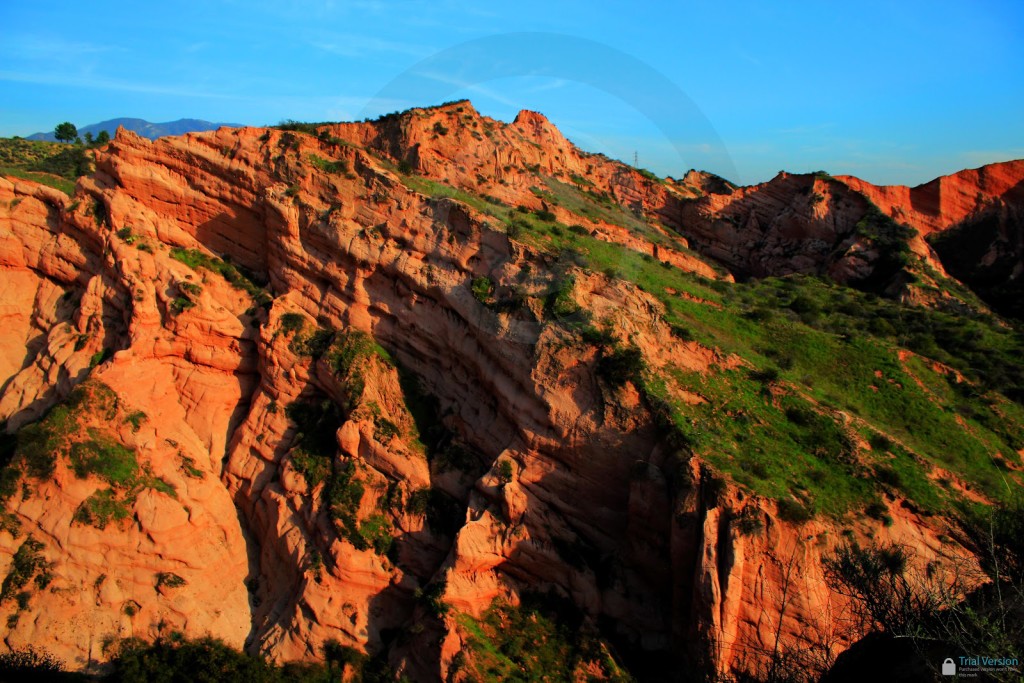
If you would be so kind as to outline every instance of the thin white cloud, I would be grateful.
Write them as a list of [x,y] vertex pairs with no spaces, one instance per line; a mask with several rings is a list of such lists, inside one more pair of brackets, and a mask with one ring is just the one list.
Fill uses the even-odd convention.
[[861,159],[839,159],[832,161],[822,162],[828,164],[830,168],[868,169],[871,170],[883,169],[888,170],[901,170],[918,171],[926,168],[924,165],[900,160],[882,157],[874,158],[867,156]]
[[734,53],[743,60],[759,68],[763,67],[761,60],[751,54],[734,41],[730,46]]
[[66,62],[96,55],[114,52],[128,52],[126,48],[120,46],[108,44],[100,44],[82,41],[71,41],[53,37],[46,37],[34,35],[19,35],[7,42],[3,51],[21,58],[37,59],[47,59]]
[[354,11],[378,15],[387,15],[395,13],[395,7],[384,0],[346,0],[340,3],[333,0],[222,0],[227,4],[236,6],[250,12],[270,13],[290,18],[300,14],[304,16],[323,16],[347,13]]
[[62,86],[98,90],[108,90],[146,94],[166,95],[182,97],[221,99],[238,99],[226,94],[199,90],[183,86],[172,85],[168,86],[143,83],[86,75],[23,72],[4,70],[0,70],[0,81]]
[[557,78],[545,83],[542,83],[534,87],[527,90],[528,93],[537,93],[560,89],[566,86],[569,82],[565,79]]
[[481,95],[494,101],[509,107],[516,108],[520,107],[522,103],[510,99],[491,89],[485,87],[474,81],[467,81],[458,77],[432,71],[424,71],[418,70],[414,73],[419,76],[440,82],[464,90]]
[[369,53],[391,52],[421,58],[433,53],[433,49],[418,45],[399,41],[392,41],[354,34],[337,34],[329,36],[325,36],[310,42],[313,47],[323,51],[347,57],[364,57]]
[[[372,117],[392,111],[408,109],[415,104],[404,100],[384,99],[376,99],[372,101],[373,109],[367,112],[367,107],[371,100],[369,96],[321,96],[309,97],[295,96],[269,97],[257,101],[263,104],[272,104],[274,109],[282,111],[282,118],[298,118],[302,120],[331,121],[354,121],[366,116]],[[277,121],[265,121],[259,123],[270,124]]]
[[824,123],[805,125],[800,125],[788,128],[778,129],[775,132],[779,134],[794,134],[799,135],[804,134],[821,132],[832,128],[835,126],[834,122],[824,122]]
[[992,163],[999,161],[1014,160],[1024,158],[1024,148],[1010,148],[1001,150],[971,150],[963,152],[959,155],[968,165],[982,165]]

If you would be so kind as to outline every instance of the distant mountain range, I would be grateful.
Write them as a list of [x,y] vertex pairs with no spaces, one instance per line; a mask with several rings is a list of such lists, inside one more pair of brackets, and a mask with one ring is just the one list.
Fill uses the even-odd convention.
[[[180,119],[173,121],[161,123],[154,123],[138,118],[117,118],[77,128],[80,136],[88,133],[97,134],[101,131],[105,130],[113,137],[119,125],[148,139],[155,139],[159,137],[212,130],[225,126],[237,127],[242,124],[218,123],[195,119]],[[27,137],[27,140],[56,141],[53,131],[36,133]]]

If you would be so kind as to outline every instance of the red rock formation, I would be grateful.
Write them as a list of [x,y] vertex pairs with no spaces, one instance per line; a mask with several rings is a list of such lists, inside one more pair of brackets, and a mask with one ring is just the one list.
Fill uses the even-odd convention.
[[1002,163],[997,163],[944,176],[913,188],[902,186],[876,186],[851,176],[838,176],[836,179],[868,198],[887,214],[915,228],[924,236],[953,227],[997,201],[1021,203],[1024,199],[1024,159]]
[[[59,457],[53,479],[23,478],[33,492],[6,508],[39,541],[54,574],[50,589],[33,593],[24,614],[11,602],[0,605],[5,615],[20,614],[5,638],[9,647],[40,640],[79,669],[105,657],[99,644],[109,636],[207,633],[283,660],[317,659],[327,639],[375,652],[391,629],[418,623],[409,641],[392,649],[392,662],[422,681],[446,676],[461,640],[457,619],[431,613],[430,590],[456,611],[479,615],[498,596],[514,600],[521,589],[551,588],[569,597],[594,622],[607,619],[630,647],[670,658],[686,653],[723,672],[749,668],[774,648],[828,635],[840,646],[850,635],[831,632],[843,604],[823,589],[820,558],[838,539],[836,524],[818,521],[803,527],[779,520],[774,505],[730,487],[716,493],[697,457],[681,465],[639,392],[628,382],[612,388],[593,373],[601,351],[545,316],[545,302],[561,267],[576,303],[638,349],[651,367],[713,372],[742,362],[670,333],[657,299],[628,283],[564,264],[506,233],[485,210],[545,210],[593,235],[711,278],[720,270],[688,247],[746,274],[816,272],[851,281],[869,275],[877,256],[855,230],[868,205],[847,183],[785,175],[761,186],[735,189],[706,175],[662,183],[600,156],[579,152],[540,114],[523,111],[511,125],[481,117],[465,102],[365,123],[325,126],[318,136],[248,127],[149,141],[121,130],[71,199],[30,182],[0,180],[0,287],[5,293],[0,413],[10,432],[36,419],[89,377],[108,385],[124,407],[116,434],[173,492],[147,487],[130,503],[130,517],[101,531],[73,515],[101,483]],[[898,524],[876,532],[936,550],[938,526],[893,510]],[[0,571],[6,571],[25,534],[0,531]],[[565,560],[566,546],[604,559],[608,572]],[[472,284],[485,277],[508,307],[482,303]],[[761,519],[761,535],[739,531],[741,514]],[[132,410],[146,415],[137,433],[122,424]],[[579,202],[603,200],[605,209],[582,213]],[[186,582],[173,588],[156,579],[171,572]],[[460,201],[457,189],[498,201]],[[645,233],[621,215],[650,219]]]
[[929,240],[946,270],[970,287],[996,309],[1018,318],[1024,315],[1024,228],[1024,159],[957,172],[914,188],[895,186],[877,187],[853,177],[843,177],[838,180],[867,197],[895,220],[914,228]]

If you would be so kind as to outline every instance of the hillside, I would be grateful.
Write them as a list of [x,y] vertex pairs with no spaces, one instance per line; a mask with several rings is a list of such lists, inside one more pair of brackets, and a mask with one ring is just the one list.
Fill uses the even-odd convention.
[[70,195],[74,192],[75,180],[82,175],[91,171],[89,152],[84,147],[52,142],[31,141],[19,138],[0,138],[0,171],[3,175],[32,180],[60,190]]
[[510,124],[483,117],[465,100],[363,122],[217,130],[149,141],[122,128],[70,196],[27,179],[0,177],[0,261],[4,324],[0,329],[0,417],[5,426],[0,558],[6,648],[43,647],[75,669],[95,671],[127,637],[166,642],[212,636],[277,662],[325,660],[370,675],[397,673],[418,681],[528,678],[669,680],[681,670],[700,680],[764,674],[784,652],[809,673],[821,672],[865,632],[847,619],[850,599],[828,587],[824,561],[847,541],[908,543],[929,572],[979,562],[958,517],[1015,499],[1024,483],[1024,334],[1003,294],[1019,286],[1022,161],[957,175],[960,195],[975,193],[977,205],[922,200],[930,191],[877,188],[852,178],[786,174],[747,188],[699,171],[666,180],[576,148],[542,115],[524,110]]
[[[155,123],[139,118],[121,117],[83,126],[78,129],[79,135],[84,136],[87,132],[96,135],[103,131],[111,134],[119,128],[123,128],[146,138],[151,139],[167,136],[181,135],[192,132],[201,132],[214,130],[223,126],[236,126],[238,124],[218,123],[197,119],[185,118],[167,122]],[[27,136],[26,140],[56,142],[55,134],[51,131],[37,133]]]

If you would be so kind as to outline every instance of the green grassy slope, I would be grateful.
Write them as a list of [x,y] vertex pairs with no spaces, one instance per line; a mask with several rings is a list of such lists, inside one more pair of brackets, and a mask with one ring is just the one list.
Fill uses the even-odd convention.
[[[820,279],[798,275],[740,283],[713,281],[678,269],[620,245],[599,240],[582,227],[556,222],[552,216],[513,208],[419,176],[403,176],[406,185],[427,195],[457,199],[496,219],[514,239],[586,269],[635,284],[662,301],[665,319],[680,339],[694,340],[743,359],[743,368],[701,375],[670,367],[660,372],[645,371],[637,382],[652,401],[668,408],[670,422],[684,446],[748,489],[784,502],[796,518],[818,513],[839,517],[864,514],[879,516],[881,493],[906,497],[927,513],[967,499],[960,487],[992,501],[1009,499],[1023,482],[1008,463],[1019,463],[1024,439],[1024,334],[1019,327],[970,305],[951,304],[945,310],[901,303]],[[655,243],[669,240],[661,226],[651,226],[594,193],[542,177],[535,192],[578,215],[616,223]],[[977,300],[954,281],[940,283],[971,304]],[[684,395],[703,397],[701,404],[681,399]],[[601,327],[602,321],[589,321],[588,330]]]

